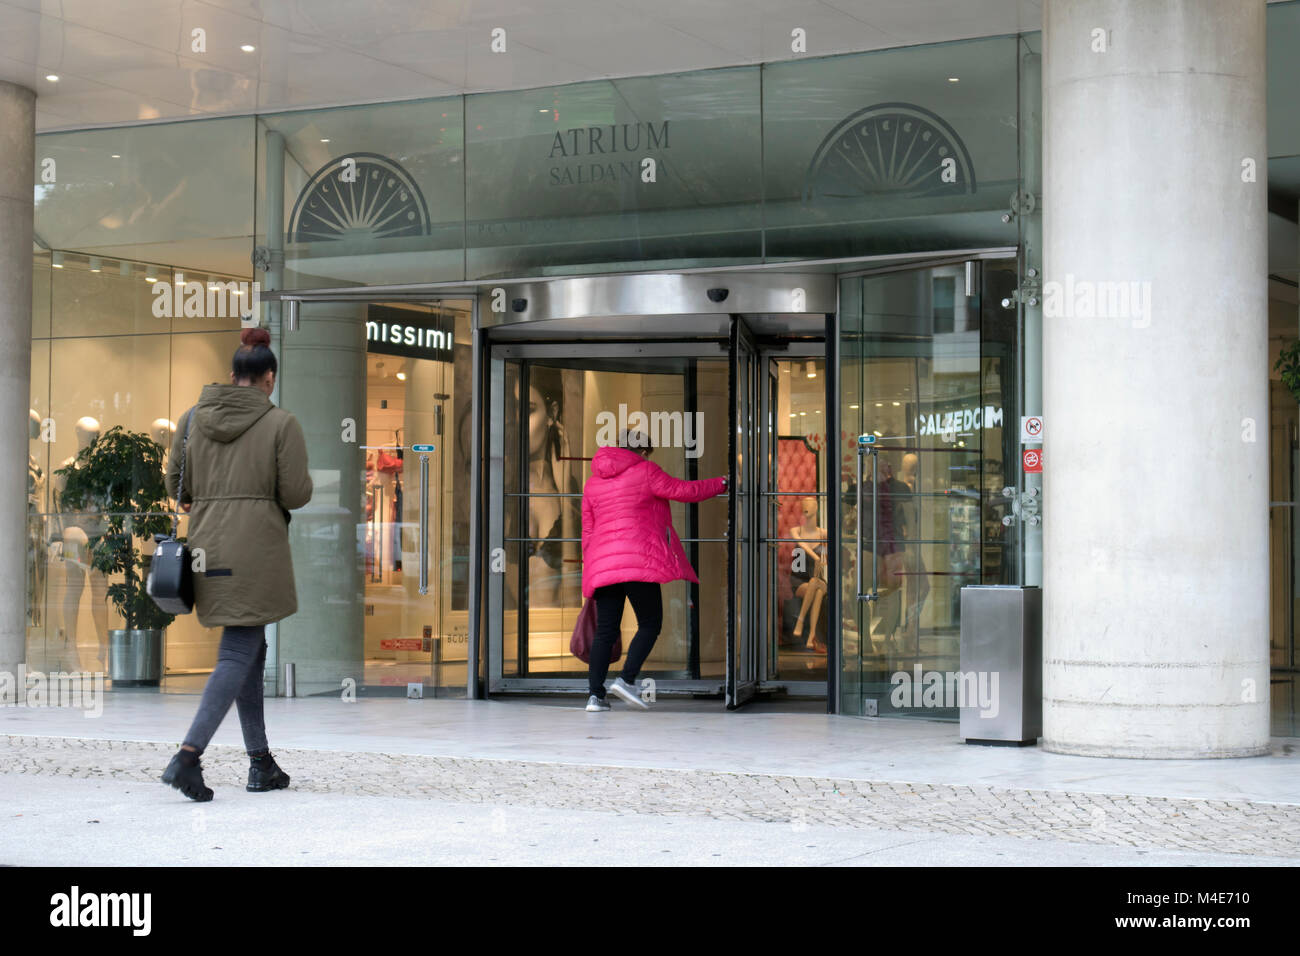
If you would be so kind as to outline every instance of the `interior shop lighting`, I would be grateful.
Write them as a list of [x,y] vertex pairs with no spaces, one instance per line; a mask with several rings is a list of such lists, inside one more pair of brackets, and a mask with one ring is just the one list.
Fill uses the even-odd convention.
[[880,438],[884,437],[882,432],[878,430],[874,430],[873,433],[876,437]]
[[959,82],[959,78],[955,77],[949,77],[947,81],[951,83],[955,83]]
[[151,267],[146,269],[145,282],[154,283],[158,281],[158,277],[154,268]]
[[852,410],[856,410],[860,407],[856,404],[852,404],[848,407]]
[[806,364],[806,377],[810,379],[815,379],[817,375],[816,369],[814,361],[810,360]]
[[121,159],[121,154],[111,154],[111,158],[117,159]]
[[405,372],[396,372],[396,378],[400,381],[406,381],[407,376]]
[[53,251],[51,254],[51,264],[52,268],[61,269],[64,267],[64,253],[60,251]]
[[892,404],[895,407],[900,407],[901,403],[898,401],[893,401]]
[[254,52],[256,48],[253,44],[244,44],[240,46],[241,51],[248,53]]
[[88,267],[90,272],[95,273],[100,273],[102,270],[102,260],[98,257],[91,256],[88,260]]
[[49,74],[44,77],[48,82],[55,83],[59,81],[60,77],[55,74]]

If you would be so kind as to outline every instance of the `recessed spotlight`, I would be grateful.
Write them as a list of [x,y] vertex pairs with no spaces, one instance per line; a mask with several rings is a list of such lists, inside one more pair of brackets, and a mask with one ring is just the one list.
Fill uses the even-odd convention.
[[61,269],[64,267],[64,253],[60,251],[53,251],[51,254],[51,264],[52,268]]
[[848,407],[852,410],[857,410],[860,406],[856,404],[852,404]]
[[331,139],[327,138],[321,138],[320,141],[322,143],[329,143]]
[[146,269],[145,281],[149,283],[154,283],[158,281],[158,278],[155,269],[151,267]]
[[246,53],[250,53],[255,51],[255,46],[251,44],[244,44],[240,46],[241,51]]
[[949,77],[947,81],[951,83],[955,83],[959,82],[959,78],[955,77]]
[[88,264],[89,271],[93,273],[100,273],[102,270],[102,261],[99,257],[95,257],[89,257]]
[[55,74],[49,74],[44,77],[49,82],[54,83],[59,81],[60,77]]
[[407,376],[405,372],[396,372],[396,378],[400,381],[406,381]]
[[111,154],[111,158],[118,159],[122,158],[120,154]]
[[891,403],[894,407],[898,407],[901,406],[901,402],[895,401]]
[[539,112],[544,114],[546,113],[550,113],[552,109],[544,108],[540,108]]

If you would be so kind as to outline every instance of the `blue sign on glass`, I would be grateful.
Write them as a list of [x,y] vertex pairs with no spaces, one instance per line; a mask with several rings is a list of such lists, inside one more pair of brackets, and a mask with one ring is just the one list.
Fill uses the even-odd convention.
[[435,451],[435,446],[432,444],[414,444],[412,447],[412,451],[419,453],[430,453]]

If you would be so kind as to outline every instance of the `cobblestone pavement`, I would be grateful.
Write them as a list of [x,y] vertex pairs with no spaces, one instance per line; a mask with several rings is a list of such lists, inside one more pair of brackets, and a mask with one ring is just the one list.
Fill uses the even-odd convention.
[[[864,781],[782,775],[588,766],[506,760],[289,749],[276,751],[277,759],[292,776],[294,789],[316,793],[433,799],[485,805],[557,808],[604,807],[632,813],[845,828],[1006,837],[1099,845],[1300,858],[1300,805],[1038,790]],[[176,745],[112,740],[0,735],[0,774],[27,774],[156,783]],[[214,745],[204,755],[205,780],[216,790],[244,786],[248,760],[240,748]]]

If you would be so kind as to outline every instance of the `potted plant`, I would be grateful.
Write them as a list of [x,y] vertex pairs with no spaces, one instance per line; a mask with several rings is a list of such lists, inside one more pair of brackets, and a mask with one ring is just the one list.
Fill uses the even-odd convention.
[[150,560],[135,539],[151,540],[154,534],[168,533],[173,525],[164,480],[164,449],[149,436],[115,426],[79,452],[71,463],[55,472],[66,480],[65,486],[57,504],[62,512],[97,512],[103,520],[104,533],[89,540],[91,566],[109,576],[122,575],[122,579],[108,587],[107,594],[125,623],[124,629],[110,630],[110,679],[117,685],[158,685],[162,675],[162,634],[175,617],[159,609],[144,589]]
[[1283,348],[1273,369],[1279,372],[1281,380],[1291,393],[1300,402],[1300,338]]

